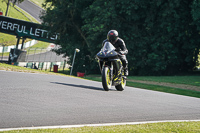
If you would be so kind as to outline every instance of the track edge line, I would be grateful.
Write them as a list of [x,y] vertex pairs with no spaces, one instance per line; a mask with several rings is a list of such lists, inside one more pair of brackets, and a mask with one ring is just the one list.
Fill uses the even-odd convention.
[[28,130],[43,129],[54,129],[59,128],[57,129],[62,128],[71,128],[86,127],[91,127],[106,126],[110,126],[125,125],[134,125],[141,124],[156,123],[172,122],[196,122],[200,121],[200,120],[165,120],[163,121],[152,121],[136,122],[130,122],[114,123],[110,123],[94,124],[88,124],[72,125],[68,125],[52,126],[44,126],[32,127],[28,127],[14,128],[10,128],[0,129],[0,132],[3,131],[21,130]]

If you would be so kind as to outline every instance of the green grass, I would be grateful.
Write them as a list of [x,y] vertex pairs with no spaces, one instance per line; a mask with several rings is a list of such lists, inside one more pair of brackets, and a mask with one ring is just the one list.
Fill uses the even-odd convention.
[[136,80],[148,81],[163,82],[171,83],[182,84],[192,85],[196,86],[200,86],[200,77],[199,75],[195,76],[187,75],[189,76],[132,76],[128,77],[131,81],[131,79]]
[[[30,21],[30,19],[34,19],[33,20],[35,19],[31,18],[31,16],[27,14],[27,16],[30,16],[28,17],[24,16],[24,14],[22,14],[26,12],[24,12],[19,8],[15,6],[15,8],[11,5],[10,7],[9,5],[9,9],[8,12],[7,17],[10,17],[22,20],[26,21]],[[0,1],[0,10],[3,11],[3,15],[5,16],[7,6],[5,2]],[[14,9],[17,8],[18,10]],[[17,11],[20,10],[21,12]],[[21,13],[22,11],[23,13]]]
[[37,73],[51,74],[51,72],[47,71],[42,70],[44,71],[39,70],[41,71],[35,69],[31,69],[23,67],[16,66],[14,65],[10,65],[2,63],[0,63],[0,70],[13,71],[22,72]]
[[[129,81],[127,81],[127,86],[135,87],[143,89],[146,89],[156,91],[164,92],[169,93],[182,95],[194,97],[200,98],[200,92],[198,91],[194,91],[185,89],[169,87],[157,85],[153,85],[140,83]],[[191,83],[189,82],[194,82],[192,85],[195,84],[195,85],[199,86],[199,84],[197,83],[195,83],[200,81],[199,78],[200,76],[167,76],[168,77],[164,76],[157,77],[151,76],[147,77],[143,76],[144,77],[137,76],[139,77],[134,76],[130,76],[129,75],[128,80],[132,79],[139,80],[143,80],[161,82],[173,83],[177,83],[181,84],[183,83],[189,85],[191,85]],[[101,82],[101,75],[89,75],[83,78],[87,79]],[[185,80],[187,79],[188,81]],[[185,81],[187,82],[182,82]]]
[[[168,83],[181,84],[192,85],[196,86],[200,86],[200,76],[193,76],[189,75],[187,76],[128,76],[128,79],[129,81],[134,80],[151,81],[158,82],[164,82]],[[101,81],[101,75],[89,75],[85,78],[89,79],[93,79],[97,81]]]
[[46,1],[44,0],[29,0],[31,1],[37,5],[41,7],[42,7],[42,4]]
[[84,77],[85,79],[97,81],[101,82],[101,75],[86,75],[88,76]]
[[138,88],[150,90],[163,92],[175,94],[188,96],[200,98],[200,91],[195,91],[183,89],[170,87],[156,85],[142,84],[144,83],[131,82],[127,81],[127,86],[136,87]]
[[[6,46],[15,45],[16,45],[17,41],[17,40],[16,36],[11,35],[2,33],[0,33],[0,46],[2,46],[2,44]],[[26,38],[25,43],[31,40],[32,39],[27,39]],[[19,43],[20,44],[22,44],[22,38]]]
[[32,69],[24,67],[17,66],[13,65],[6,64],[4,63],[0,63],[0,70],[13,71],[20,72],[35,73],[45,74],[56,75],[65,76],[69,76],[69,69],[66,69],[65,67],[64,72],[62,67],[62,69],[58,69],[58,73],[54,73],[53,70],[53,69],[52,67],[50,72],[50,69],[46,70],[42,70]]
[[27,50],[27,54],[41,53],[48,51],[46,50],[47,48],[50,44],[50,43],[39,41],[38,42],[38,43],[26,49]]
[[14,45],[16,45],[17,40],[15,36],[7,34],[1,33],[0,34],[0,46],[2,42],[4,44],[7,46]]
[[20,130],[10,131],[6,131],[3,133],[13,133],[17,132],[24,133],[173,133],[199,133],[200,131],[200,122],[177,122],[169,123],[171,122],[168,122],[164,123],[153,123],[147,124],[129,125],[111,126],[106,126],[92,127],[88,127],[72,128],[54,129],[47,129],[29,130]]
[[38,43],[30,47],[31,48],[35,48],[46,49],[50,44],[50,43],[39,41],[38,42]]
[[[35,19],[25,12],[23,11],[19,8],[15,6],[15,9],[13,6],[9,6],[8,14],[7,17],[10,17],[26,21],[30,21],[33,22],[38,23]],[[8,34],[0,33],[0,43],[6,44],[8,46],[12,45],[16,45],[16,41],[17,42],[16,36],[10,35]],[[5,15],[6,10],[7,6],[5,2],[0,1],[0,11],[3,11],[3,15]],[[28,41],[29,41],[27,38],[25,42]]]
[[[30,1],[43,8],[42,4],[46,1],[44,0],[30,0]],[[48,8],[50,5],[50,3],[48,3],[47,6]]]

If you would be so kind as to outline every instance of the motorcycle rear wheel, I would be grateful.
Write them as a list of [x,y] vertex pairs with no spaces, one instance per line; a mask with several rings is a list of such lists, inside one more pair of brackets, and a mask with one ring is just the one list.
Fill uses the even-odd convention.
[[109,91],[110,87],[111,89],[112,81],[111,79],[110,76],[111,78],[110,73],[110,69],[108,67],[104,67],[102,73],[102,84],[105,91]]
[[121,84],[120,84],[114,87],[118,90],[116,91],[123,91],[126,85],[126,79],[124,78],[122,78]]

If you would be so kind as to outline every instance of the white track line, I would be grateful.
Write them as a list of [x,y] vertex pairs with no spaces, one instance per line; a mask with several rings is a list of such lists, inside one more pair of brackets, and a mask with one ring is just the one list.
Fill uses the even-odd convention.
[[53,129],[66,128],[70,128],[85,127],[90,127],[105,126],[109,126],[124,125],[135,125],[140,124],[155,123],[173,122],[196,122],[200,121],[200,120],[166,120],[164,121],[154,121],[138,122],[132,122],[116,123],[111,123],[95,124],[91,124],[75,125],[68,125],[52,126],[48,126],[34,127],[30,127],[18,128],[14,128],[0,129],[0,131],[4,131],[19,130],[26,130],[24,129],[28,130],[43,129]]

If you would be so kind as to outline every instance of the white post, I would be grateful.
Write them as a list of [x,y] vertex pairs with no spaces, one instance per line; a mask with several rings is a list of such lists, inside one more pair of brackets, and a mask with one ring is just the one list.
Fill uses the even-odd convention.
[[74,54],[72,65],[70,73],[70,76],[72,74],[73,66],[74,66],[74,62],[76,54],[76,52],[80,52],[80,50],[76,48]]

